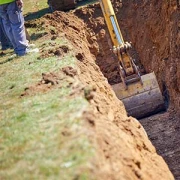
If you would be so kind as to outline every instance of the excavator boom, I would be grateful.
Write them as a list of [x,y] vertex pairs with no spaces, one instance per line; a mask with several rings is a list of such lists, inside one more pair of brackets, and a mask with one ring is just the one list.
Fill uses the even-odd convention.
[[129,115],[133,116],[137,118],[141,118],[157,112],[163,110],[164,110],[164,101],[157,81],[154,73],[151,73],[141,76],[139,70],[134,61],[129,54],[128,51],[131,47],[131,43],[124,42],[124,40],[119,26],[110,0],[99,0],[101,7],[108,29],[113,45],[113,51],[117,58],[119,62],[119,70],[122,82],[118,84],[112,85],[112,87],[115,92],[117,97],[122,100]]

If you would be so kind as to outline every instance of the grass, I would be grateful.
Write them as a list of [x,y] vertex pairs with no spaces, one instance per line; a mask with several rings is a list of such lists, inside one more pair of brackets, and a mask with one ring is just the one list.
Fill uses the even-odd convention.
[[[14,179],[18,180],[25,179],[59,179],[64,180],[79,179],[81,180],[92,179],[90,173],[90,161],[94,151],[88,138],[86,130],[82,121],[82,114],[85,109],[88,108],[88,104],[84,97],[79,95],[70,98],[71,87],[67,86],[68,82],[66,78],[61,81],[61,88],[55,88],[44,93],[40,92],[29,96],[21,97],[24,89],[40,81],[42,73],[51,72],[58,72],[62,67],[69,66],[75,67],[75,59],[71,52],[59,60],[55,56],[43,59],[39,59],[39,54],[28,55],[23,57],[11,58],[12,51],[8,51],[7,54],[0,59],[0,80],[1,84],[0,89],[0,179],[5,180]],[[39,9],[46,7],[46,1],[39,1],[32,6],[32,10],[36,8]],[[25,12],[29,12],[30,4],[37,1],[25,1]],[[64,39],[55,41],[57,44],[72,46]],[[45,41],[40,38],[35,41],[38,47],[42,47]],[[37,30],[33,28],[29,31],[36,34]],[[52,41],[47,39],[46,44]]]
[[24,8],[23,10],[24,14],[34,13],[40,11],[41,11],[46,8],[48,7],[47,2],[47,0],[28,0],[24,1]]
[[[71,91],[71,89],[66,86],[66,81],[62,82],[63,85],[61,89],[54,89],[46,93],[40,93],[22,98],[20,96],[24,89],[30,85],[35,83],[41,79],[41,72],[57,71],[61,68],[67,65],[74,64],[74,60],[72,56],[65,57],[64,61],[57,61],[55,57],[49,58],[42,61],[33,56],[27,56],[23,58],[18,58],[12,61],[2,65],[0,69],[1,75],[0,79],[1,83],[0,90],[0,112],[1,116],[0,121],[0,175],[1,179],[56,179],[60,177],[63,179],[73,179],[74,175],[78,176],[78,168],[83,164],[88,162],[88,159],[92,154],[89,142],[84,132],[81,117],[83,111],[88,105],[84,98],[78,96],[72,99],[68,98]],[[63,136],[64,130],[67,136]],[[34,59],[33,63],[28,64]]]

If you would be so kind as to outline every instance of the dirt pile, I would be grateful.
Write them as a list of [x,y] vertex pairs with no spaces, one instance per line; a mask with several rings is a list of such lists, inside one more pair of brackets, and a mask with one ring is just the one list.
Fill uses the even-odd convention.
[[81,9],[77,10],[75,13],[71,12],[70,13],[56,12],[51,15],[47,15],[44,20],[46,26],[50,25],[56,27],[57,31],[57,37],[63,35],[74,45],[74,54],[77,58],[77,63],[79,70],[78,77],[84,85],[90,89],[89,93],[85,93],[86,95],[93,92],[93,96],[88,96],[90,107],[84,114],[84,119],[91,132],[91,139],[97,151],[96,159],[91,160],[93,165],[92,172],[94,175],[95,179],[145,179],[143,180],[152,179],[174,179],[163,159],[159,156],[157,154],[155,149],[149,141],[143,128],[137,120],[127,116],[123,104],[116,97],[110,86],[98,67],[95,63],[97,56],[103,60],[106,51],[104,49],[104,55],[100,55],[100,51],[101,47],[97,44],[97,39],[103,37],[105,31],[101,29],[105,27],[102,17],[96,18],[95,25],[100,25],[98,33],[98,27],[93,27],[94,23],[88,25],[74,14],[82,14],[84,17],[86,13],[92,16],[97,16],[96,11],[96,8],[101,16],[100,9],[93,6],[94,9],[85,10]]

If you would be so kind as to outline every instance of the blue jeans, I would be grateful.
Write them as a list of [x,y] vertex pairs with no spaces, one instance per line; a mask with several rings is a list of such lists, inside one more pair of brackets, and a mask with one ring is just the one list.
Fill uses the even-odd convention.
[[0,43],[1,41],[2,50],[5,50],[12,47],[12,45],[10,41],[5,32],[2,21],[2,19],[0,16]]
[[15,1],[7,4],[0,5],[0,16],[2,19],[5,31],[12,44],[14,48],[15,53],[20,56],[25,55],[27,50],[28,44],[26,37],[24,25],[24,18],[21,11],[17,6],[16,2]]

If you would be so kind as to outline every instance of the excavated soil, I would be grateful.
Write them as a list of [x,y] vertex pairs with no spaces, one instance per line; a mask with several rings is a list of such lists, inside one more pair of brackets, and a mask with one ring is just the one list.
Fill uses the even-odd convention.
[[[93,172],[96,179],[106,179],[110,180],[121,179],[142,179],[146,180],[167,179],[174,179],[165,162],[156,152],[156,150],[148,138],[141,124],[136,119],[127,116],[123,103],[117,99],[109,84],[114,84],[120,81],[116,57],[112,55],[109,37],[99,4],[84,7],[68,13],[60,12],[55,12],[44,17],[42,21],[44,27],[53,26],[56,28],[56,32],[49,34],[53,37],[60,38],[64,36],[70,41],[73,46],[74,55],[77,59],[78,71],[76,75],[83,84],[90,89],[83,94],[90,103],[90,107],[84,114],[84,119],[91,132],[91,140],[97,151],[97,155],[95,160],[93,160]],[[180,179],[179,169],[180,165],[178,159],[180,152],[179,145],[179,108],[180,98],[179,93],[180,89],[179,48],[179,11],[177,8],[177,1],[160,1],[152,0],[151,2],[142,0],[132,1],[128,0],[120,4],[119,1],[113,1],[119,22],[122,28],[122,33],[127,41],[132,41],[134,48],[131,52],[132,57],[135,58],[143,73],[154,71],[156,75],[162,91],[166,98],[168,112],[141,120],[142,123],[154,145],[156,146],[158,153],[164,157],[176,179]],[[50,76],[45,75],[41,82],[36,86],[44,86],[45,82],[50,82],[43,79]],[[45,53],[45,57],[55,53],[56,47],[53,52]],[[61,53],[64,53],[63,48],[59,47]],[[57,75],[49,74],[56,78]]]

